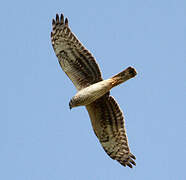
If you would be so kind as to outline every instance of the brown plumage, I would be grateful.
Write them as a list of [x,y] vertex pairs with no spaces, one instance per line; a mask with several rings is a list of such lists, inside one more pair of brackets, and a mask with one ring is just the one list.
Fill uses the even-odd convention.
[[67,17],[64,21],[64,17],[61,13],[61,17],[57,13],[56,19],[52,21],[53,30],[51,34],[52,45],[57,56],[60,64],[62,68],[67,75],[72,81],[78,91],[76,95],[72,98],[69,104],[70,108],[78,106],[85,105],[90,117],[93,128],[95,133],[103,147],[106,153],[113,159],[117,161],[124,166],[128,166],[132,169],[132,164],[137,165],[134,161],[135,157],[130,151],[128,141],[124,124],[124,119],[123,114],[117,103],[111,95],[110,97],[110,89],[120,84],[133,77],[137,74],[134,68],[130,67],[120,73],[109,79],[103,81],[98,65],[96,61],[89,51],[84,47],[71,31],[69,27]]

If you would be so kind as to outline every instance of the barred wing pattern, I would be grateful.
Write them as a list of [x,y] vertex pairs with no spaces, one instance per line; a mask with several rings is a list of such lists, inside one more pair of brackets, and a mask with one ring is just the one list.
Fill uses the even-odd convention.
[[99,140],[107,154],[113,159],[118,161],[118,162],[124,166],[128,165],[131,169],[132,168],[132,164],[136,166],[136,164],[133,159],[136,159],[134,155],[131,153],[129,148],[128,141],[125,128],[124,125],[124,118],[122,112],[119,107],[117,103],[112,96],[106,95],[91,104],[86,106],[87,109],[91,120],[94,131]]
[[59,61],[60,65],[64,71],[71,80],[77,89],[78,90],[80,90],[90,85],[100,81],[103,80],[101,76],[101,73],[95,59],[94,58],[91,54],[80,42],[71,31],[68,25],[68,22],[67,17],[64,21],[64,17],[61,13],[60,19],[58,13],[56,16],[56,20],[53,19],[52,25],[53,29],[51,33],[51,37],[52,45],[57,56]]
[[[77,89],[78,91],[95,83],[103,80],[101,76],[101,73],[95,59],[91,54],[81,43],[75,36],[71,31],[69,27],[67,17],[64,21],[64,17],[61,13],[61,17],[57,14],[55,19],[52,23],[53,29],[51,33],[51,37],[52,45],[58,59],[59,63],[63,70],[71,80]],[[117,103],[114,98],[110,96],[108,91],[108,93],[94,102],[86,106],[89,114],[94,131],[99,140],[103,147],[106,152],[111,158],[116,160],[123,165],[126,166],[126,165],[132,168],[132,164],[135,165],[134,161],[135,157],[132,153],[130,153],[128,142],[124,125],[124,120],[123,115]]]

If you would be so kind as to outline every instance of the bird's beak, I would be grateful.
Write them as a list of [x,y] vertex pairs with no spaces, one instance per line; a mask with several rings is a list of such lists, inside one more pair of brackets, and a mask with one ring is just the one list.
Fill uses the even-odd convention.
[[72,108],[71,103],[69,103],[69,107],[71,111]]

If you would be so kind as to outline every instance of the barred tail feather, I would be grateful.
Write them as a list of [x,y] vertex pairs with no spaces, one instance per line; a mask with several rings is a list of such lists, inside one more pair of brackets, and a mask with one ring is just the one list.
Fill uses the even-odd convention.
[[137,74],[136,70],[132,67],[128,67],[128,68],[121,72],[111,78],[113,81],[113,87],[118,85],[136,76]]

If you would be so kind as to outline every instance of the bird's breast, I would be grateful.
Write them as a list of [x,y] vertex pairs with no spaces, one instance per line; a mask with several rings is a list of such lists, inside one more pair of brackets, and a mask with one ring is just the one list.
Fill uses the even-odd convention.
[[89,104],[106,94],[112,87],[112,79],[106,79],[108,80],[104,80],[89,86],[77,92],[77,94],[72,98],[75,102],[76,106],[84,106]]

